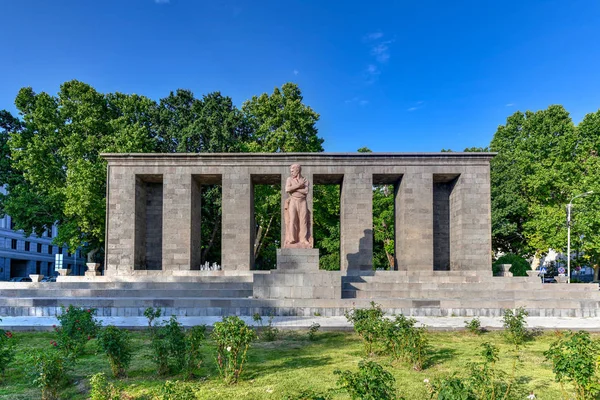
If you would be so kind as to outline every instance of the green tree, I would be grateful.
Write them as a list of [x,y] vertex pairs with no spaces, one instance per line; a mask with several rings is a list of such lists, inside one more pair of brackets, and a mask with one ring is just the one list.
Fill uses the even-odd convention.
[[5,211],[15,218],[16,227],[23,230],[28,234],[33,232],[40,234],[57,222],[60,228],[55,243],[68,245],[71,251],[82,245],[89,250],[88,257],[91,261],[102,246],[104,238],[106,165],[99,155],[103,152],[138,152],[151,151],[156,147],[149,117],[155,102],[141,96],[117,94],[105,96],[86,84],[78,81],[71,81],[63,84],[56,98],[44,92],[37,94],[30,88],[20,89],[15,102],[22,117],[22,129],[12,132],[9,141],[13,168],[25,178],[9,188],[10,192],[3,202]]

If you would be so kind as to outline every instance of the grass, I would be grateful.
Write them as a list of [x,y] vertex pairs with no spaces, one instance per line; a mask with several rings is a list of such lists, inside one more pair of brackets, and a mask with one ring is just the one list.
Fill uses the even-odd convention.
[[[221,382],[214,362],[214,348],[209,341],[204,350],[203,378],[192,382],[198,399],[279,399],[298,393],[304,389],[323,391],[336,387],[336,377],[332,372],[337,369],[356,370],[358,362],[363,358],[363,346],[358,335],[344,332],[319,332],[315,341],[308,341],[307,332],[282,332],[280,340],[272,342],[255,342],[249,352],[248,362],[242,375],[242,380],[236,385],[226,385]],[[481,335],[472,335],[466,331],[456,332],[430,332],[429,337],[432,348],[432,354],[424,370],[420,372],[414,371],[408,365],[392,362],[388,356],[380,354],[372,358],[394,374],[399,393],[407,399],[429,399],[423,380],[456,372],[462,375],[468,362],[479,361],[480,344],[487,340],[499,346],[501,351],[499,366],[509,374],[512,366],[511,349],[499,332],[491,332]],[[545,360],[543,353],[554,339],[552,332],[547,332],[526,344],[523,348],[517,374],[520,389],[526,396],[532,390],[539,399],[555,399],[560,397],[560,389],[554,378],[550,363]],[[25,400],[40,398],[39,389],[32,386],[32,376],[27,373],[25,353],[29,350],[49,348],[53,333],[15,332],[13,336],[17,339],[18,353],[17,360],[12,364],[0,386],[0,399]],[[177,376],[162,378],[157,377],[150,359],[149,336],[148,332],[134,332],[132,335],[136,352],[127,378],[115,382],[126,394],[128,399],[154,399],[153,394],[167,379],[174,380],[182,378]],[[104,355],[96,352],[95,339],[87,344],[85,355],[77,362],[71,375],[70,385],[61,392],[64,399],[89,399],[89,376],[100,371],[111,377],[107,359]],[[334,393],[334,399],[349,399],[345,393]]]

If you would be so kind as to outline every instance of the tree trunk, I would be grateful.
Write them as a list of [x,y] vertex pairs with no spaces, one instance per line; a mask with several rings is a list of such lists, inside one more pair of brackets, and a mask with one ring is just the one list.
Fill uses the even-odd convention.
[[221,222],[219,217],[219,219],[214,223],[214,227],[213,230],[211,234],[211,237],[207,246],[203,252],[201,257],[202,261],[202,262],[206,262],[206,258],[210,249],[211,249],[218,230]]
[[[264,242],[264,237],[265,239],[268,235],[270,228],[271,225],[274,218],[274,215],[272,215],[270,219],[264,234],[261,238],[260,243],[259,241],[258,246],[255,247],[255,259],[257,257]],[[259,229],[259,230],[262,229],[262,225]]]

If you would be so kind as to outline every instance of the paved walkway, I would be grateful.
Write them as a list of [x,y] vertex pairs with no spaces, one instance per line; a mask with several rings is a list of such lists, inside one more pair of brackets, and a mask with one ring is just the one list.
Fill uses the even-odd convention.
[[[548,330],[563,329],[596,331],[600,332],[600,318],[574,318],[552,317],[527,317],[527,324],[528,328],[538,328]],[[345,317],[275,317],[272,325],[284,329],[306,329],[313,323],[319,323],[322,330],[344,330],[351,329],[351,325],[346,321]],[[58,322],[55,317],[1,317],[0,328],[12,330],[51,330]],[[414,317],[418,322],[433,330],[457,330],[464,329],[466,321],[473,319],[469,317]],[[132,329],[141,329],[147,327],[147,319],[143,317],[97,317],[105,325],[111,325]],[[177,317],[184,326],[205,325],[211,326],[216,322],[220,321],[221,317]],[[482,327],[490,329],[502,329],[502,321],[500,317],[480,317]],[[255,324],[251,317],[242,317],[250,326]],[[267,323],[269,317],[263,317],[263,323]]]

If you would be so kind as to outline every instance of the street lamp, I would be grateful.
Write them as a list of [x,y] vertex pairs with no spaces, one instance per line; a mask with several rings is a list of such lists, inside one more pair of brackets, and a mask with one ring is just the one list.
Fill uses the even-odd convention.
[[570,247],[570,237],[571,219],[571,215],[572,203],[576,198],[583,197],[588,195],[593,194],[593,191],[590,191],[574,196],[570,201],[567,206],[567,219],[568,237],[567,260],[567,282],[570,283],[571,274],[570,263],[571,258]]

